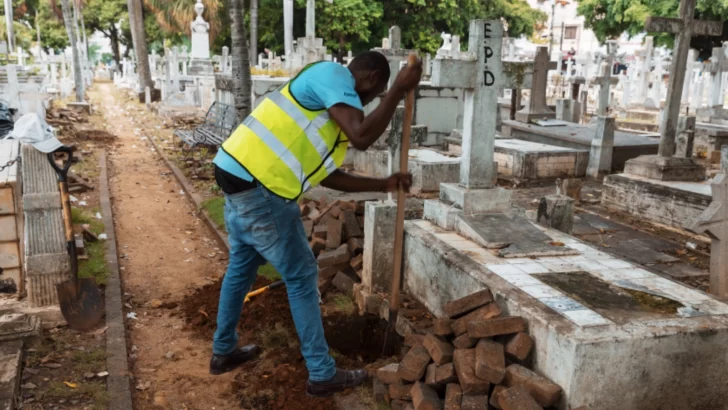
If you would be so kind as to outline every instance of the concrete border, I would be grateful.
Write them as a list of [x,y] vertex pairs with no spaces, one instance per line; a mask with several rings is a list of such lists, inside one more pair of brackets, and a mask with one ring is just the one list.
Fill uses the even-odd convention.
[[152,145],[157,153],[173,174],[178,182],[182,187],[187,197],[196,207],[199,215],[213,233],[215,238],[219,244],[229,250],[230,248],[226,233],[219,229],[216,224],[204,210],[202,206],[203,201],[201,196],[194,191],[194,189],[185,176],[181,169],[164,155],[154,140],[154,137],[150,136],[147,139]]
[[133,406],[130,383],[131,384],[126,341],[126,331],[124,322],[120,272],[117,253],[117,246],[110,195],[106,157],[106,151],[102,150],[100,157],[100,174],[99,178],[101,211],[106,233],[108,237],[106,241],[106,261],[109,274],[105,291],[106,324],[109,328],[106,332],[106,365],[109,375],[107,379],[107,391],[109,395],[108,410],[131,410]]

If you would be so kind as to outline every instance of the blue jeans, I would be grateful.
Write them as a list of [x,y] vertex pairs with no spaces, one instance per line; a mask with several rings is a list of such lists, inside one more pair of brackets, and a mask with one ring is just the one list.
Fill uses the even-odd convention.
[[329,348],[325,339],[319,303],[318,286],[318,265],[307,241],[307,237],[302,223],[299,206],[295,201],[289,201],[274,195],[264,188],[260,187],[226,197],[224,212],[230,246],[229,265],[222,284],[216,330],[213,345],[213,353],[217,355],[227,355],[237,348],[238,338],[236,330],[242,310],[245,297],[256,279],[258,268],[267,261],[281,274],[286,286],[291,311],[311,381],[327,381],[335,375],[335,363],[329,352]]

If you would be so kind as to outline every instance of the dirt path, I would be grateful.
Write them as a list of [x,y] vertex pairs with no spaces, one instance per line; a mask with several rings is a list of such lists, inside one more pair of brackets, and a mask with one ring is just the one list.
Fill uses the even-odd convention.
[[137,319],[126,319],[131,338],[131,354],[135,387],[135,409],[231,409],[240,408],[231,389],[234,374],[214,377],[207,374],[212,343],[194,338],[184,330],[184,320],[174,307],[186,294],[218,278],[225,268],[225,256],[211,238],[208,229],[198,217],[177,183],[141,134],[133,116],[124,110],[124,103],[115,97],[118,93],[112,84],[99,84],[92,96],[105,118],[109,132],[119,137],[116,149],[110,153],[110,181],[127,313],[135,312]]

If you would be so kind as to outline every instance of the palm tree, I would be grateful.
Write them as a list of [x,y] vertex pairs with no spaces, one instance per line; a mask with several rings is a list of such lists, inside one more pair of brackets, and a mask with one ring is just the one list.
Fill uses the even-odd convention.
[[69,39],[70,45],[72,49],[74,78],[76,94],[76,102],[84,102],[84,86],[80,62],[78,46],[73,20],[73,11],[70,9],[69,0],[62,0],[61,3],[64,22]]
[[[185,33],[191,36],[191,28],[190,24],[196,17],[193,0],[143,0],[145,7],[154,15],[161,28],[167,32]],[[221,31],[221,20],[216,17],[224,5],[223,0],[203,0],[207,17],[205,20],[210,24],[210,38],[215,39]]]
[[137,58],[137,71],[139,82],[138,92],[140,101],[144,101],[145,96],[145,87],[149,87],[151,91],[155,89],[150,70],[146,35],[145,31],[143,11],[142,7],[141,0],[128,0],[128,11],[133,44],[135,53]]
[[244,22],[244,0],[228,0],[228,6],[230,15],[232,44],[231,52],[232,56],[232,68],[233,90],[236,111],[238,120],[241,121],[250,114],[251,106],[251,87],[250,64],[250,56],[248,48]]
[[257,27],[258,23],[258,0],[250,0],[250,54],[251,58],[250,61],[250,65],[253,66],[257,65],[258,51],[257,47],[258,37],[258,31]]

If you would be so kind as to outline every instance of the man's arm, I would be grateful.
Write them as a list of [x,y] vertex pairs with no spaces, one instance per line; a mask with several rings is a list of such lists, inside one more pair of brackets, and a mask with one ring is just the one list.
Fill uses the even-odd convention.
[[341,128],[347,136],[352,146],[357,149],[362,151],[367,149],[383,134],[391,119],[399,102],[403,97],[405,93],[399,87],[393,86],[387,93],[381,102],[369,116],[365,117],[362,111],[345,104],[336,104],[328,110],[332,118]]
[[397,190],[400,185],[408,192],[412,182],[412,175],[398,173],[387,178],[381,179],[357,176],[348,174],[340,170],[336,170],[320,183],[324,187],[344,192],[393,192]]
[[422,64],[419,60],[415,65],[405,67],[398,75],[390,89],[381,102],[369,116],[365,117],[362,111],[345,104],[337,104],[330,107],[328,111],[332,118],[341,128],[348,138],[353,147],[360,150],[366,150],[383,134],[391,119],[400,100],[405,96],[406,92],[415,88],[419,83],[422,73]]

